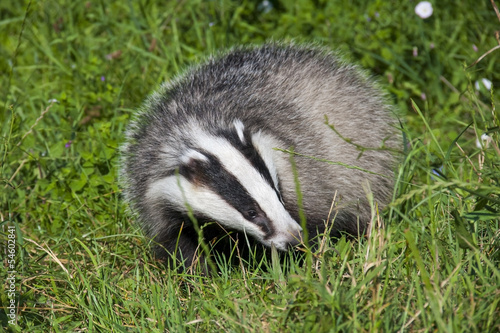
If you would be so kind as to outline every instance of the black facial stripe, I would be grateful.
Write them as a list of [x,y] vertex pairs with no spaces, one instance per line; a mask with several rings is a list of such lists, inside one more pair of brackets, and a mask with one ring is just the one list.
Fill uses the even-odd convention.
[[[253,199],[246,189],[240,183],[235,176],[228,172],[215,156],[207,152],[203,151],[203,155],[207,157],[208,161],[192,159],[186,164],[179,167],[179,174],[198,186],[203,186],[209,188],[216,193],[231,206],[237,210],[249,221],[259,226],[266,235],[273,235],[275,231],[271,223],[258,204]],[[251,220],[248,216],[248,211],[253,210],[259,213],[259,218]]]
[[242,143],[236,131],[229,131],[221,131],[219,134],[224,136],[235,148],[241,152],[244,156],[258,172],[262,175],[265,180],[273,189],[276,193],[279,199],[283,201],[279,190],[276,186],[272,178],[268,168],[257,150],[254,146],[252,142],[250,134],[248,132],[244,132],[245,144]]

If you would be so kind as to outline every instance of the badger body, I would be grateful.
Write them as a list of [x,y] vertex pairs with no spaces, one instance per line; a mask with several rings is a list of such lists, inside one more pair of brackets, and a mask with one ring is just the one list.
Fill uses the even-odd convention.
[[298,179],[309,238],[331,227],[333,237],[345,232],[354,235],[364,235],[371,220],[371,210],[364,184],[368,183],[378,208],[383,208],[392,193],[394,157],[389,148],[396,148],[398,140],[391,108],[375,84],[355,67],[343,63],[335,56],[319,48],[271,43],[258,47],[236,48],[207,60],[161,88],[150,96],[129,126],[122,150],[121,177],[125,196],[147,234],[157,244],[156,251],[160,257],[168,258],[173,254],[190,266],[199,245],[197,228],[214,221],[216,226],[203,229],[207,242],[230,231],[263,244],[285,250],[299,242],[304,231],[300,223],[298,198],[296,188]]

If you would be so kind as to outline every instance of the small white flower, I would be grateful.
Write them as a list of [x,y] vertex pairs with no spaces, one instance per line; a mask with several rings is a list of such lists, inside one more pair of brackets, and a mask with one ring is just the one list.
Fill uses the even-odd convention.
[[273,6],[271,2],[267,0],[264,0],[259,4],[257,8],[265,14],[269,12],[273,9]]
[[48,103],[57,103],[60,102],[56,99],[50,99],[49,98]]
[[433,10],[432,5],[429,1],[420,1],[415,8],[415,13],[420,17],[423,19],[425,19],[429,17],[433,14]]
[[491,90],[492,82],[489,80],[485,78],[482,78],[482,79],[475,82],[475,88],[478,92],[480,89],[480,83],[489,91]]
[[481,149],[484,148],[488,148],[489,144],[490,143],[492,139],[488,134],[484,133],[483,133],[480,138],[480,140],[478,139],[476,140],[476,144],[477,148]]
[[476,139],[476,147],[479,149],[483,148],[482,147],[481,143],[479,139]]

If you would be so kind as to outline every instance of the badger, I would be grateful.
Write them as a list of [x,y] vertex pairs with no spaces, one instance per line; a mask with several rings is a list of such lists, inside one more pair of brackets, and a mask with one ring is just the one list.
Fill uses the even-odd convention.
[[284,251],[300,243],[306,231],[310,239],[328,229],[332,238],[344,233],[357,236],[365,234],[372,217],[373,201],[380,210],[389,202],[393,187],[395,156],[393,152],[399,142],[396,122],[392,108],[376,83],[355,66],[346,64],[334,54],[316,46],[303,46],[273,42],[258,46],[237,47],[209,58],[161,87],[148,98],[129,125],[121,152],[122,156],[120,176],[125,197],[147,234],[154,241],[156,254],[163,259],[176,258],[189,266],[197,256],[200,241],[210,242],[231,232],[245,240]]

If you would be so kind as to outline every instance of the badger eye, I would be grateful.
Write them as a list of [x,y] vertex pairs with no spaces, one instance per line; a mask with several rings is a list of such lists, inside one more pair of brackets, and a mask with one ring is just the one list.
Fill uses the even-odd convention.
[[258,215],[257,211],[252,209],[251,209],[247,211],[247,214],[250,219],[255,219]]

